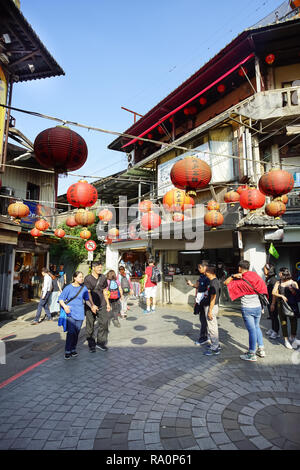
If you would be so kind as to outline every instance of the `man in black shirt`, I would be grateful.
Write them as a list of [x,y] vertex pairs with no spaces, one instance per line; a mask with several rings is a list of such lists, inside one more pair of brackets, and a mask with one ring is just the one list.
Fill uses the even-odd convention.
[[[109,316],[110,307],[108,299],[105,298],[103,291],[108,285],[106,277],[102,273],[102,265],[99,261],[92,264],[92,274],[85,276],[84,283],[88,290],[90,299],[90,303],[95,313],[86,305],[85,307],[86,319],[86,331],[87,339],[90,351],[92,353],[96,352],[96,347],[104,351],[108,349],[106,345],[108,336]],[[98,325],[97,344],[94,337],[96,325],[97,327]],[[97,306],[97,309],[93,307]]]
[[194,311],[194,314],[199,314],[199,318],[201,326],[200,329],[200,335],[199,340],[195,341],[195,345],[203,345],[208,344],[207,331],[207,322],[204,310],[204,306],[207,305],[208,300],[207,297],[207,293],[209,286],[209,280],[206,274],[206,269],[208,265],[208,262],[203,260],[202,262],[198,264],[198,270],[200,274],[199,280],[194,284],[188,280],[187,283],[188,285],[197,289],[197,294],[196,303]]
[[211,346],[204,354],[208,356],[216,355],[220,354],[219,339],[218,327],[217,318],[219,306],[220,290],[220,282],[216,276],[216,269],[214,265],[208,265],[206,271],[206,275],[210,282],[208,296],[209,305],[205,306],[204,308],[207,321],[207,325],[208,333],[210,338]]

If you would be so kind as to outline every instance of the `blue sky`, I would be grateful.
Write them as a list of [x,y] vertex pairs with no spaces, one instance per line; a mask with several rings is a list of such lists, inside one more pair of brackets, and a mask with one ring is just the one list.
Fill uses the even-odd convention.
[[[225,1],[183,0],[84,0],[21,0],[21,11],[47,48],[65,72],[66,76],[50,78],[15,84],[13,94],[13,106],[105,129],[122,132],[133,124],[133,115],[121,109],[121,105],[144,114],[191,75],[242,31],[254,24],[281,4],[280,0],[231,0]],[[106,176],[126,168],[127,164],[126,154],[106,149],[113,140],[114,136],[72,127],[77,132],[86,140],[89,152],[86,164],[75,173],[85,175]],[[56,124],[51,121],[14,112],[16,127],[33,141],[39,132]],[[69,185],[79,180],[77,176],[59,178],[59,194],[65,193]]]

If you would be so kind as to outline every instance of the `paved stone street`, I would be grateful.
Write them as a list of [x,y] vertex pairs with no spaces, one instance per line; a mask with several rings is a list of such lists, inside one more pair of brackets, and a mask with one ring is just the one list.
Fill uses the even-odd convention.
[[[167,306],[145,316],[137,305],[132,305],[127,320],[121,321],[121,328],[110,327],[109,351],[90,354],[85,341],[85,329],[81,333],[78,350],[79,356],[68,361],[64,360],[62,345],[47,361],[2,388],[0,402],[0,449],[65,449],[90,450],[95,449],[118,450],[163,450],[254,449],[300,449],[300,352],[287,350],[280,342],[265,338],[266,357],[254,363],[243,362],[238,356],[247,349],[248,337],[239,311],[221,309],[219,327],[222,350],[220,356],[208,357],[203,355],[205,347],[195,346],[193,341],[198,339],[199,321],[189,307]],[[270,326],[269,321],[263,318],[262,327],[264,333]],[[7,356],[7,367],[14,353]],[[33,328],[45,328],[43,324]],[[28,331],[32,328],[27,322]]]

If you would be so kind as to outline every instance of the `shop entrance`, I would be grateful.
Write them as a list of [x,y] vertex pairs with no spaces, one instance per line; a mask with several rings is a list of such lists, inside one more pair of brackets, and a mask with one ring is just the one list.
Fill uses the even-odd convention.
[[46,253],[36,254],[31,251],[23,251],[17,250],[15,256],[15,261],[13,285],[13,294],[12,307],[20,304],[30,302],[33,298],[39,298],[42,281],[41,271],[44,266],[46,266]]
[[147,256],[148,254],[145,248],[140,248],[142,249],[128,250],[119,252],[120,256],[119,261],[119,266],[124,265],[131,278],[133,286],[134,296],[139,297],[141,290],[141,285],[147,263]]

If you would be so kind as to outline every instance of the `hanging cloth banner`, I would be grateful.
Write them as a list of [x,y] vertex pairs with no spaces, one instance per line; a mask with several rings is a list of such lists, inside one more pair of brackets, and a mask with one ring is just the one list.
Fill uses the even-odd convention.
[[269,253],[274,257],[277,259],[279,258],[279,254],[273,244],[274,243],[271,243],[269,249]]

